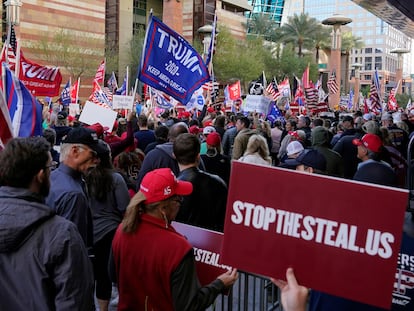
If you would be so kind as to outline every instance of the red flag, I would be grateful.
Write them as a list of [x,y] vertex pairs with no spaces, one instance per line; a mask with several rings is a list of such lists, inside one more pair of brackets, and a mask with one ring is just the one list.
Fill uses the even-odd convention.
[[310,87],[309,82],[309,67],[308,65],[303,73],[302,78],[302,84],[304,89],[306,89]]
[[77,101],[79,88],[79,78],[73,85],[71,89],[70,95],[71,99],[71,103],[75,103],[76,105]]
[[8,108],[4,100],[4,96],[0,96],[0,125],[1,123],[0,130],[0,147],[1,147],[8,142],[7,141],[13,137],[12,132],[13,134],[12,127],[9,111]]
[[104,59],[99,66],[96,73],[94,80],[96,80],[98,84],[102,84],[104,82],[105,70],[105,59]]
[[241,91],[240,80],[238,80],[238,81],[230,85],[229,86],[229,96],[230,100],[236,100],[240,98],[241,98]]

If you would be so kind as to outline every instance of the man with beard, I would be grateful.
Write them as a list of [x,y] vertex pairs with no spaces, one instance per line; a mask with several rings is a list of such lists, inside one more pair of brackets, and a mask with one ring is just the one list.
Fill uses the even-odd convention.
[[42,137],[12,138],[0,153],[0,305],[9,310],[92,310],[93,304],[93,279],[91,266],[88,258],[87,251],[75,225],[69,221],[56,215],[54,211],[44,204],[44,199],[49,193],[50,184],[49,180],[51,169],[57,165],[52,160],[49,143]]
[[46,204],[50,206],[57,214],[73,222],[78,228],[80,234],[89,250],[93,247],[93,235],[92,218],[85,184],[83,177],[91,168],[95,167],[99,160],[97,156],[98,153],[104,152],[95,132],[87,128],[79,127],[71,130],[61,145],[60,166],[51,173],[51,187],[50,192],[46,200]]

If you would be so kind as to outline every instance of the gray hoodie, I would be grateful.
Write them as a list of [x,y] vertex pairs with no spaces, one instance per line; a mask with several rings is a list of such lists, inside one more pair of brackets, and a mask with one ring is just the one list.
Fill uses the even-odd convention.
[[45,205],[43,198],[30,192],[26,189],[7,187],[0,187],[0,305],[8,310],[90,310],[93,305],[93,278],[91,266],[84,244],[74,224],[61,217],[55,215],[52,209]]

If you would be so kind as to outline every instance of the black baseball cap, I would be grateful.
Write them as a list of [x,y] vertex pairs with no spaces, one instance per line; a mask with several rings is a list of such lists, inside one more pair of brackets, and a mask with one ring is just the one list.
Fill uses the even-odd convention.
[[97,135],[96,132],[88,128],[81,127],[77,127],[75,128],[74,128],[68,133],[66,137],[62,142],[62,143],[67,144],[65,143],[72,144],[82,144],[87,146],[99,154],[106,152],[103,145],[99,143],[99,140]]

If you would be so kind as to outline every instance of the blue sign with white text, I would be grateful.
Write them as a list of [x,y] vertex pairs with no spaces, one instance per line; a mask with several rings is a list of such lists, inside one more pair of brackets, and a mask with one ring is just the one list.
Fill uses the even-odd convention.
[[171,96],[183,104],[187,104],[193,93],[203,85],[210,78],[207,68],[198,52],[182,37],[159,20],[152,15],[148,25],[138,77],[139,80],[146,84]]

